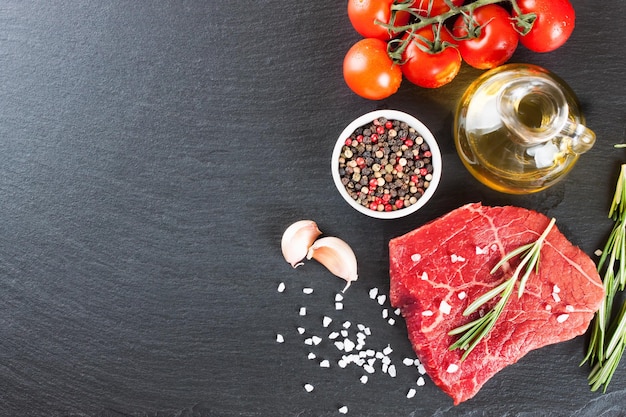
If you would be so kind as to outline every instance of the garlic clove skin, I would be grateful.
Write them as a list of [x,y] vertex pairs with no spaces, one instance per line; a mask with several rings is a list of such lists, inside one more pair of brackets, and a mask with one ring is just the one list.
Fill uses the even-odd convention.
[[315,222],[311,220],[301,220],[294,223],[287,228],[283,234],[281,242],[281,249],[285,260],[295,268],[303,264],[301,261],[306,257],[309,249],[313,243],[322,233]]
[[307,259],[314,259],[322,264],[332,273],[340,278],[344,279],[347,283],[342,292],[349,288],[352,282],[358,280],[357,267],[357,262],[355,254],[349,245],[341,239],[334,237],[324,237],[315,241],[308,251],[307,255]]

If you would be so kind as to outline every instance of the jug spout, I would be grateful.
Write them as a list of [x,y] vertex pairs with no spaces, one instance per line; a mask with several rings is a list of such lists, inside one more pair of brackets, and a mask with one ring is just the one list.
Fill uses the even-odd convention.
[[567,153],[581,154],[586,152],[593,147],[596,139],[595,133],[584,125],[579,123],[576,123],[568,119],[562,131],[563,139],[562,144],[567,148],[563,150],[569,152]]

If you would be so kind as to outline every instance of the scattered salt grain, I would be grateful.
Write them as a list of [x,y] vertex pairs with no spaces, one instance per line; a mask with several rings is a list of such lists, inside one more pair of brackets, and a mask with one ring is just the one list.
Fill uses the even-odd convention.
[[343,303],[339,302],[336,302],[335,305],[335,309],[338,310],[343,310]]
[[387,310],[386,308],[382,310],[382,317],[385,319],[387,319],[389,315],[388,308]]
[[454,373],[458,371],[459,370],[459,366],[456,364],[450,364],[447,369],[446,372],[449,373]]
[[357,326],[358,330],[363,331],[364,331],[364,330],[366,326],[364,324],[360,323],[358,323]]
[[305,329],[302,327],[298,327],[297,330],[300,335],[303,335],[305,333]]
[[347,406],[343,406],[338,409],[339,413],[343,414],[347,414],[348,412],[348,408]]
[[485,248],[481,248],[478,246],[476,246],[475,250],[475,254],[477,255],[481,255],[488,254],[489,252],[489,250],[487,246],[483,247]]
[[362,384],[366,384],[368,381],[368,377],[367,375],[363,375],[362,377],[361,375],[360,381]]
[[429,310],[426,310],[421,313],[422,315],[427,317],[432,316],[433,316],[434,313],[433,312]]
[[351,323],[350,321],[346,321],[341,325],[346,329],[347,329],[351,327]]
[[326,328],[331,324],[332,320],[333,319],[327,316],[325,316],[323,317],[323,321],[322,323],[324,328]]
[[557,316],[556,320],[558,321],[556,322],[562,323],[566,321],[569,317],[569,314],[562,314],[558,316]]
[[412,255],[411,256],[411,260],[414,262],[419,262],[421,259],[421,255],[417,253]]
[[334,344],[338,350],[343,351],[345,347],[344,342],[340,341],[335,341]]
[[492,249],[490,250],[496,251],[498,248],[497,244],[493,243],[495,244],[492,244],[490,248]]
[[460,262],[464,262],[465,260],[466,259],[460,256],[455,255],[457,254],[452,254],[450,258],[451,262],[453,263]]
[[383,362],[381,366],[381,369],[383,373],[387,373],[389,365],[390,364],[386,363]]
[[603,251],[601,249],[597,249],[594,253],[595,255],[599,257],[600,256],[602,255]]
[[561,299],[558,293],[553,291],[552,296],[555,302],[557,302],[557,303],[561,301]]
[[552,310],[552,306],[548,304],[546,304],[545,309],[548,311]]
[[568,305],[565,307],[565,311],[569,313],[574,312],[574,307],[570,305]]
[[420,360],[417,357],[414,361],[414,365],[416,366],[420,366],[421,364]]
[[388,324],[392,326],[395,325],[395,319],[391,318],[388,319]]
[[423,272],[421,276],[421,280],[427,281],[429,278],[428,274],[426,273],[428,272]]
[[451,306],[444,300],[445,301],[441,301],[439,308],[440,311],[444,314],[450,314],[451,310]]
[[370,357],[374,357],[376,353],[373,349],[369,349],[367,350],[366,351],[366,356]]
[[467,293],[465,291],[461,291],[457,296],[458,296],[459,300],[463,300],[467,297]]
[[280,282],[278,286],[277,291],[280,293],[284,292],[286,287],[284,283],[282,282]]
[[330,364],[329,360],[322,360],[319,365],[321,366],[319,367],[326,368],[330,368]]
[[425,368],[423,364],[419,364],[421,365],[418,365],[418,372],[421,376],[422,375],[426,374],[426,372]]
[[356,346],[354,342],[349,339],[345,339],[344,342],[344,349],[346,353],[352,352],[355,348]]
[[308,338],[304,340],[304,344],[311,346],[313,345],[313,340],[312,338]]
[[382,353],[385,355],[390,355],[393,351],[393,350],[390,345],[388,345],[383,349]]
[[312,352],[310,352],[307,357],[310,360],[316,359],[316,355]]
[[401,314],[401,310],[402,309],[398,308],[394,310],[394,313],[399,316]]
[[308,384],[308,383],[304,385],[304,388],[306,392],[312,392],[314,390],[314,386],[310,384]]
[[312,289],[314,288],[310,288],[306,287],[308,288],[303,288],[302,292],[305,294],[312,294],[314,290]]
[[396,369],[395,365],[391,364],[388,369],[388,373],[390,377],[395,378],[397,374],[396,373]]
[[344,329],[340,331],[341,336],[345,338],[346,337],[348,336],[348,330],[346,329]]
[[413,398],[416,394],[416,390],[413,388],[411,388],[407,393],[406,397],[409,399]]
[[378,294],[378,288],[377,288],[373,287],[375,288],[370,289],[369,293],[369,297],[373,300],[376,299],[376,298]]
[[425,384],[425,379],[423,377],[419,377],[417,380],[416,384],[419,386],[424,386]]
[[315,344],[316,346],[320,344],[322,340],[323,339],[318,336],[314,336],[311,338],[314,346]]
[[403,360],[403,364],[406,366],[413,366],[414,362],[414,360],[410,358],[404,358]]
[[371,329],[369,327],[364,327],[366,328],[362,331],[368,336],[371,336]]
[[560,289],[558,286],[559,285],[554,285],[553,288],[553,293],[560,293],[561,290]]
[[276,337],[276,342],[279,343],[284,343],[284,338],[281,334],[277,334]]
[[386,299],[386,295],[382,294],[377,297],[377,301],[379,305],[383,305],[385,303]]
[[338,302],[342,301],[343,299],[343,295],[339,293],[338,292],[335,296],[335,301]]
[[306,307],[301,307],[299,311],[299,315],[301,316],[305,316],[306,314]]
[[347,362],[343,359],[339,359],[337,363],[340,368],[342,368],[342,369],[347,367]]
[[331,332],[328,336],[329,339],[333,340],[337,338],[338,336],[339,338],[339,333],[337,332]]
[[367,373],[372,374],[376,371],[375,370],[373,366],[369,364],[365,364],[364,366],[363,364],[363,368]]

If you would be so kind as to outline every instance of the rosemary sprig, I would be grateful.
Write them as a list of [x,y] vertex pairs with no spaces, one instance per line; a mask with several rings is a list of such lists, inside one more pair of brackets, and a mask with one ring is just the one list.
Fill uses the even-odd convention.
[[461,349],[465,351],[460,360],[465,359],[469,354],[492,329],[506,306],[518,280],[519,284],[517,294],[519,299],[522,295],[528,279],[532,271],[538,272],[541,247],[555,222],[553,217],[542,234],[535,242],[524,245],[510,252],[501,259],[490,272],[492,274],[516,256],[522,256],[520,262],[515,269],[512,276],[496,287],[482,295],[469,305],[462,314],[468,316],[499,295],[500,298],[493,308],[477,319],[451,330],[448,334],[453,335],[462,334],[458,340],[450,346],[449,350]]
[[589,362],[592,367],[588,380],[593,392],[603,386],[605,392],[626,347],[626,301],[622,306],[618,315],[611,322],[614,306],[614,300],[618,292],[624,290],[626,286],[626,163],[621,168],[614,195],[609,212],[609,216],[615,223],[603,250],[602,254],[597,266],[597,271],[603,275],[603,283],[605,291],[605,297],[594,319],[591,336],[586,356],[580,365]]

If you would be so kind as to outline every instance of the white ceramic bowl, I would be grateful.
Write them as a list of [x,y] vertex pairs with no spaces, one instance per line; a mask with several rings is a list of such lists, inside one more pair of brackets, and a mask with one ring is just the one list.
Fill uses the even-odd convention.
[[[394,219],[406,216],[414,213],[426,204],[432,197],[436,190],[441,178],[442,168],[442,159],[439,147],[434,137],[428,128],[421,122],[414,117],[404,112],[393,110],[378,110],[363,115],[356,119],[347,126],[340,135],[335,145],[332,156],[331,163],[332,176],[337,189],[346,202],[361,213],[374,218],[385,219]],[[430,184],[425,190],[424,194],[413,204],[409,206],[391,211],[376,211],[362,205],[355,201],[350,195],[341,181],[341,177],[339,171],[339,159],[344,145],[347,138],[358,128],[368,124],[381,117],[383,117],[389,120],[396,120],[407,123],[411,127],[415,129],[428,145],[432,154],[431,159],[433,168],[432,177]]]

